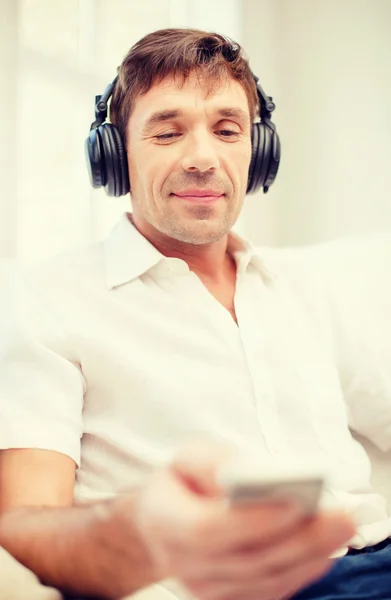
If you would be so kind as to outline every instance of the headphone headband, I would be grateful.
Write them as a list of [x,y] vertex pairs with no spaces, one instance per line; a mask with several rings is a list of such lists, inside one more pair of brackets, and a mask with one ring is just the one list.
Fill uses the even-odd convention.
[[108,102],[113,92],[118,78],[118,74],[113,81],[107,86],[103,94],[95,97],[95,116],[96,120],[91,124],[90,130],[95,129],[104,122],[107,118]]
[[[118,79],[118,74],[111,83],[106,88],[103,94],[95,97],[95,113],[96,121],[91,125],[91,129],[100,125],[107,119],[108,101],[112,95]],[[272,97],[267,96],[260,84],[259,79],[253,72],[252,75],[256,85],[257,92],[260,108],[260,116],[261,120],[267,119],[270,120],[272,111],[273,112],[276,107]]]
[[259,82],[259,78],[253,74],[254,82],[255,80],[257,90],[257,94],[260,106],[260,116],[261,122],[266,122],[267,126],[276,131],[275,125],[271,120],[271,113],[275,110],[276,106],[274,101],[272,97],[266,95],[264,91]]

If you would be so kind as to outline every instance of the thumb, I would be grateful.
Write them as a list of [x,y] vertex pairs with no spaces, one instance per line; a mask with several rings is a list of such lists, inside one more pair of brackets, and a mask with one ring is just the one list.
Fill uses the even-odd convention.
[[238,450],[235,446],[220,442],[205,440],[195,440],[179,449],[173,458],[170,466],[172,471],[190,491],[198,495],[215,497],[222,496],[223,492],[216,480],[217,469],[233,459],[237,454]]

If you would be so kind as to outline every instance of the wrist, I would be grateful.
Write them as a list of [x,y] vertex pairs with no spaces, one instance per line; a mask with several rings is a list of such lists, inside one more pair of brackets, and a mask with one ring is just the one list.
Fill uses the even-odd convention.
[[[101,521],[102,530],[106,530],[116,541],[115,548],[109,550],[126,559],[125,577],[127,589],[124,591],[129,594],[163,579],[168,575],[161,568],[154,551],[155,545],[152,532],[144,526],[143,511],[143,498],[142,489],[136,489],[109,501],[106,507],[102,507],[99,517]],[[128,591],[131,584],[132,589]]]

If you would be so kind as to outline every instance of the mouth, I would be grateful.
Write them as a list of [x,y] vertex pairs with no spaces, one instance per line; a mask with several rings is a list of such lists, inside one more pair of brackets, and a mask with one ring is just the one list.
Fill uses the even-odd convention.
[[221,192],[212,190],[193,189],[195,190],[187,190],[183,192],[173,193],[172,195],[182,200],[189,202],[195,203],[208,204],[216,202],[225,196],[225,194]]

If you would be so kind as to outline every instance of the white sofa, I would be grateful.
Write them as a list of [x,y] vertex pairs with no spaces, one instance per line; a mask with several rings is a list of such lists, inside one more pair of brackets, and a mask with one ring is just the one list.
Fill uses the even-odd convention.
[[[376,349],[377,357],[391,382],[391,233],[381,233],[361,238],[342,239],[301,248],[284,248],[276,250],[278,256],[288,261],[298,262],[317,274],[323,281],[332,298],[338,306],[339,315],[351,336],[356,353],[360,358],[359,364],[353,364],[358,369],[366,369],[365,361],[366,353],[372,348]],[[371,461],[372,467],[372,482],[374,489],[386,497],[391,515],[391,434],[389,441],[389,451],[382,451],[366,438],[353,432],[354,437],[363,445]],[[368,367],[366,374],[369,385],[372,376],[374,380],[378,375],[377,371]],[[388,385],[389,401],[391,410],[391,385]],[[355,345],[360,345],[357,352]]]

